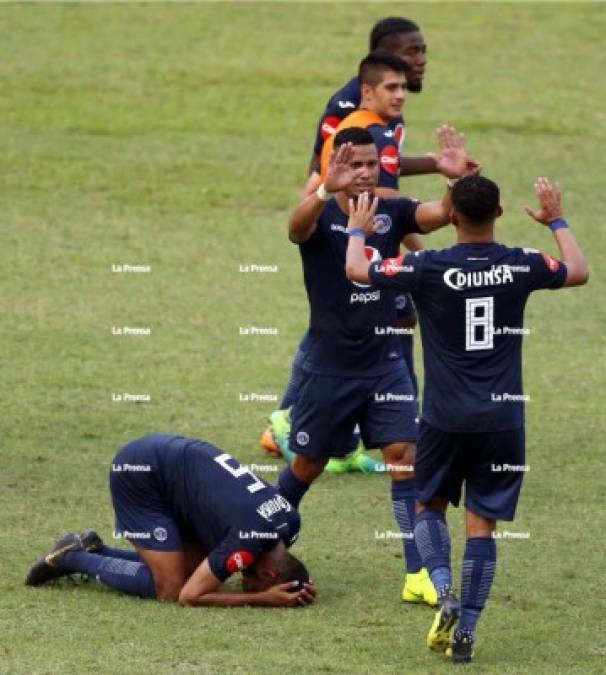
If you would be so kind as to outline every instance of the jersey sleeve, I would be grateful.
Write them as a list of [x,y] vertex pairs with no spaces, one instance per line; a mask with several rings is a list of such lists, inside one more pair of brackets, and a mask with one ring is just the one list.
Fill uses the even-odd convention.
[[548,289],[554,290],[562,287],[566,280],[567,274],[567,269],[565,263],[556,259],[545,253],[536,250],[528,249],[524,249],[524,263],[529,269],[529,291]]
[[382,187],[397,190],[399,189],[400,155],[399,146],[393,129],[377,125],[373,125],[368,128],[373,137],[378,151],[380,168],[378,187]]
[[422,230],[418,226],[416,219],[416,211],[420,204],[419,200],[414,200],[403,197],[394,200],[396,223],[398,230],[398,238],[400,242],[404,236],[411,233],[424,234]]
[[420,285],[424,261],[422,252],[415,252],[400,256],[396,258],[387,258],[380,262],[371,265],[369,269],[369,278],[372,285],[377,288],[391,288],[401,292],[414,293]]
[[240,537],[240,532],[234,530],[230,530],[225,538],[208,554],[207,559],[212,572],[219,580],[224,581],[233,574],[249,568],[264,551],[267,547],[263,545],[263,540],[245,540]]
[[338,126],[342,120],[357,109],[360,103],[361,96],[359,82],[357,78],[353,78],[334,94],[329,100],[317,126],[316,136],[314,146],[314,154],[321,155],[323,145],[326,138],[335,134]]

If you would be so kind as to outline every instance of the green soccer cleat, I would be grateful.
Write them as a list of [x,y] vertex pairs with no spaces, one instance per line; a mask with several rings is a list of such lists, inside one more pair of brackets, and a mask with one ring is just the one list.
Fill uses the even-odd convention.
[[331,458],[325,467],[325,471],[330,474],[335,475],[344,474],[356,469],[351,468],[349,456],[344,458]]
[[386,469],[384,462],[377,461],[368,455],[364,450],[363,445],[360,445],[350,458],[351,471],[358,471],[369,474],[380,473],[385,473]]
[[473,635],[463,632],[459,633],[455,630],[455,635],[450,647],[447,648],[446,652],[446,656],[450,657],[454,663],[469,663],[473,660],[474,654],[474,640]]
[[440,652],[444,652],[450,647],[455,624],[459,618],[460,612],[460,603],[454,595],[449,593],[445,598],[440,608],[436,614],[432,625],[427,636],[426,642],[428,647],[434,651]]
[[422,568],[416,573],[407,573],[404,586],[402,590],[402,601],[410,603],[425,603],[433,607],[437,606],[438,602],[437,592],[430,578],[426,568]]

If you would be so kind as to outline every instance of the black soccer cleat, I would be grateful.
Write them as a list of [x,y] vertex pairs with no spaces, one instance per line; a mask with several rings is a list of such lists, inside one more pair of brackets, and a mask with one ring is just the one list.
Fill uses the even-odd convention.
[[68,574],[63,565],[64,554],[70,551],[84,550],[80,536],[72,532],[64,535],[58,540],[53,548],[36,562],[29,571],[24,584],[31,586],[38,586],[54,579],[59,578]]
[[84,550],[90,553],[96,553],[100,551],[104,545],[104,543],[99,534],[95,531],[91,529],[88,529],[83,531],[78,535]]
[[473,636],[467,633],[457,633],[455,630],[455,635],[450,647],[446,650],[446,655],[452,658],[453,663],[469,663],[473,660],[474,654],[474,641]]

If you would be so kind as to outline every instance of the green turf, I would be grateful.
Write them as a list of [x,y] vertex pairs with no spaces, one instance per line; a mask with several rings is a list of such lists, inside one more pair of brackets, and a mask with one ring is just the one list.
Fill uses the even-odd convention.
[[[603,287],[604,227],[601,201],[606,165],[604,158],[604,6],[599,4],[249,4],[7,5],[0,6],[0,216],[1,220],[3,467],[0,477],[0,673],[442,673],[450,668],[423,646],[432,611],[399,604],[402,563],[399,542],[375,540],[375,531],[395,530],[384,477],[322,477],[303,503],[304,530],[296,549],[309,565],[320,592],[317,605],[304,611],[187,609],[134,600],[95,586],[27,589],[21,585],[29,564],[62,530],[93,525],[111,539],[107,473],[112,454],[125,441],[155,429],[207,438],[247,462],[265,462],[256,442],[272,404],[239,403],[239,392],[280,393],[307,314],[297,250],[287,242],[284,225],[304,180],[317,118],[328,95],[351,76],[364,51],[369,27],[379,17],[403,12],[421,22],[430,48],[425,92],[407,101],[407,151],[412,154],[433,150],[435,126],[448,121],[466,132],[470,149],[502,187],[505,215],[498,229],[502,241],[555,250],[549,234],[522,214],[536,176],[543,173],[563,183],[567,215],[587,253],[593,275],[588,288],[539,294],[529,302],[525,356],[529,470],[515,523],[508,529],[530,533],[529,540],[500,542],[497,582],[480,626],[476,665],[467,670],[479,673],[598,673],[606,671],[603,620],[603,474]],[[403,192],[425,198],[439,197],[443,180],[427,177],[406,180]],[[150,337],[112,337],[111,326],[151,326]],[[278,327],[279,336],[239,336],[240,325]],[[239,264],[278,264],[278,274],[240,274]],[[460,513],[451,514],[457,575],[462,538]],[[150,274],[112,274],[111,265],[151,264]],[[115,403],[111,393],[149,393],[151,403]],[[449,245],[451,231],[431,235],[431,247]]]

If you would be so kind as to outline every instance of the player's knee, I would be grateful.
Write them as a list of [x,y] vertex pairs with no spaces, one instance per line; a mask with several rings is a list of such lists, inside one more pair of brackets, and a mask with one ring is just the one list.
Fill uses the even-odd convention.
[[447,509],[448,503],[448,499],[442,497],[436,496],[431,499],[427,502],[422,503],[418,503],[416,511],[419,513],[425,510],[429,510],[438,511],[444,513]]
[[292,467],[293,471],[298,479],[307,482],[311,482],[323,472],[325,466],[328,461],[328,458],[310,458],[299,455],[294,459]]
[[391,476],[393,480],[405,480],[414,477],[415,445],[411,443],[394,443],[382,448],[384,461],[389,467]]

